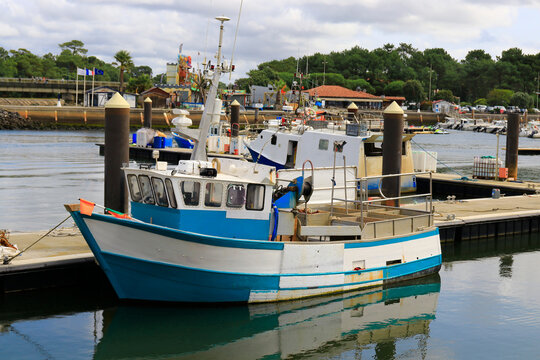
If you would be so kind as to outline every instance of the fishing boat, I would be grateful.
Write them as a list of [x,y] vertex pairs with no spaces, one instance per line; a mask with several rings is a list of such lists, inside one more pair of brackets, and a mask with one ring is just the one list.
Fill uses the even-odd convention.
[[[275,167],[231,159],[208,159],[205,146],[211,119],[208,109],[213,109],[221,72],[228,70],[227,65],[221,65],[218,49],[218,65],[214,70],[207,102],[202,116],[198,140],[195,144],[190,160],[180,161],[178,165],[170,167],[165,162],[156,162],[155,166],[129,166],[123,168],[130,199],[131,215],[108,211],[115,216],[93,213],[95,204],[87,201],[66,206],[120,299],[174,302],[267,302],[288,300],[373,287],[438,272],[441,265],[441,249],[438,229],[434,226],[430,194],[409,195],[405,198],[425,198],[426,210],[413,210],[398,206],[399,197],[368,199],[367,185],[372,178],[348,178],[344,175],[342,184],[332,181],[331,195],[326,203],[309,206],[316,172],[309,160],[304,162],[301,175],[291,180],[278,179]],[[413,174],[384,175],[405,177]]]
[[[267,129],[262,131],[257,138],[246,145],[254,162],[276,167],[276,169],[301,168],[305,160],[310,160],[316,168],[333,166],[334,161],[333,142],[343,142],[347,144],[337,158],[337,166],[354,165],[357,169],[357,176],[367,177],[381,175],[382,171],[382,147],[383,135],[379,133],[372,133],[364,129],[358,124],[344,124],[345,131],[326,128],[315,129],[308,124],[300,124],[294,127],[282,129]],[[411,144],[414,134],[404,134],[402,140],[402,173],[413,173],[414,167]],[[402,192],[413,192],[416,188],[416,180],[414,176],[401,178]],[[377,191],[380,184],[378,180],[373,179],[368,184],[370,191]]]

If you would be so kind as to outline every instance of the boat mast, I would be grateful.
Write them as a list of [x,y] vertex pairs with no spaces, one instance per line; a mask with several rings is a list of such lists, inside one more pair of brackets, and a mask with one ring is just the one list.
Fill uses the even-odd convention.
[[207,95],[207,99],[199,127],[199,139],[195,144],[190,159],[191,160],[207,161],[206,144],[211,121],[211,118],[214,111],[215,103],[219,81],[221,74],[225,69],[222,68],[221,59],[221,54],[223,31],[224,28],[223,23],[231,19],[224,16],[217,16],[215,19],[221,22],[217,59],[217,63],[214,69],[214,73],[212,77],[210,90]]

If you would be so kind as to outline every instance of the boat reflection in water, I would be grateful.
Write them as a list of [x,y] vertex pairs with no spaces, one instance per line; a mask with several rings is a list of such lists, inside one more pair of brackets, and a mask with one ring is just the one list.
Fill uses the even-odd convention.
[[331,356],[354,350],[356,355],[374,346],[376,357],[395,356],[395,341],[410,338],[413,349],[405,349],[410,356],[411,352],[424,353],[431,322],[435,317],[440,287],[440,277],[436,275],[397,287],[380,287],[332,296],[289,302],[222,307],[153,307],[123,306],[103,311],[103,336],[96,348],[95,359],[124,358],[147,358],[170,357],[185,359],[253,359],[268,356],[272,358],[320,354]]

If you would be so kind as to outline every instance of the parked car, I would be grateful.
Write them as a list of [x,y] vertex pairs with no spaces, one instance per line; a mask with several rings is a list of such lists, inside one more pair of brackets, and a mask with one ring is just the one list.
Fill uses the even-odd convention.
[[477,111],[484,112],[486,111],[487,106],[485,105],[477,105],[476,107]]
[[533,107],[532,112],[536,113],[540,113],[540,109],[536,108],[534,108]]
[[497,105],[493,107],[493,111],[496,113],[506,113],[506,108],[503,106],[499,106]]

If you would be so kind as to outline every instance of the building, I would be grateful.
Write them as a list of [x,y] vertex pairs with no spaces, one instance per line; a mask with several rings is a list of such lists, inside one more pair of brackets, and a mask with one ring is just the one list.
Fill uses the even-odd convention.
[[178,84],[178,64],[176,63],[167,63],[166,66],[166,83],[169,84],[174,84],[174,85]]
[[167,99],[170,99],[170,94],[166,91],[158,87],[153,87],[144,91],[140,94],[139,103],[143,102],[146,98],[150,98],[152,101],[152,108],[166,108],[168,104]]
[[[84,106],[99,107],[104,107],[107,101],[118,91],[106,86],[103,86],[92,89],[86,90],[84,98]],[[136,99],[137,95],[132,93],[123,93],[123,97],[128,103],[131,109],[136,107]]]
[[456,109],[457,105],[453,103],[449,102],[445,100],[437,100],[432,102],[432,111],[436,113],[447,114],[451,113],[452,111]]
[[304,91],[305,93],[309,94],[309,98],[316,101],[321,101],[325,107],[331,106],[336,107],[345,108],[353,102],[360,108],[382,109],[383,100],[379,97],[362,91],[356,91],[335,85],[323,85],[321,86]]

